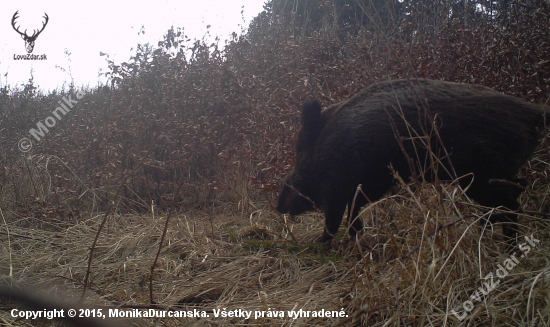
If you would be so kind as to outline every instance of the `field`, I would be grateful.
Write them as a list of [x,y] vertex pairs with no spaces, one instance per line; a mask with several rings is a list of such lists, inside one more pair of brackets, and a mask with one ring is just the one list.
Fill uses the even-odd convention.
[[[432,185],[424,185],[413,191],[409,186],[365,209],[362,216],[368,228],[357,242],[341,234],[330,251],[311,242],[322,230],[323,219],[317,215],[301,215],[294,221],[284,220],[264,203],[249,215],[195,212],[171,215],[164,241],[159,253],[159,242],[168,216],[160,212],[143,215],[110,215],[96,244],[86,302],[101,305],[104,309],[129,308],[188,311],[195,309],[207,312],[209,318],[155,318],[127,319],[132,325],[203,326],[257,325],[276,326],[353,325],[382,326],[386,323],[413,326],[457,326],[469,322],[479,326],[491,321],[500,326],[548,326],[548,285],[550,278],[547,272],[548,242],[548,220],[527,215],[521,219],[523,236],[532,236],[539,241],[520,241],[530,248],[528,253],[514,252],[519,264],[504,263],[512,257],[504,250],[500,228],[487,226],[482,238],[478,220],[487,214],[462,196],[457,186],[441,184],[438,189]],[[57,232],[39,228],[23,228],[14,224],[4,225],[11,241],[3,243],[3,269],[11,268],[14,273],[10,281],[24,281],[38,286],[48,293],[78,301],[87,269],[89,250],[104,217],[99,215],[72,224]],[[251,312],[252,317],[215,317],[215,310],[243,310]],[[345,311],[345,318],[313,318],[313,311]],[[152,296],[157,305],[151,305],[150,280],[152,266],[154,262]],[[48,225],[59,227],[65,223],[50,218]],[[19,325],[4,312],[3,319],[13,325]],[[304,311],[297,319],[288,313],[298,314]]]

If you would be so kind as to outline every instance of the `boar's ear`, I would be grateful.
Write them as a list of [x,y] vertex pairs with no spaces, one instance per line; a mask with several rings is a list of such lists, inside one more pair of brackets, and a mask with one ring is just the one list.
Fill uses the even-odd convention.
[[319,134],[323,126],[321,115],[321,103],[317,100],[315,100],[304,104],[303,108],[301,121],[302,125],[302,131],[308,134],[311,141],[314,141]]

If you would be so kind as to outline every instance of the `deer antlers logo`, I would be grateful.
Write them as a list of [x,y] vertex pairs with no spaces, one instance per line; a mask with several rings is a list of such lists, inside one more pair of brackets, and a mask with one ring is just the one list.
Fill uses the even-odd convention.
[[45,22],[44,22],[42,27],[39,31],[35,30],[34,31],[32,35],[33,36],[30,36],[26,34],[27,30],[26,29],[24,33],[19,31],[19,27],[20,26],[16,27],[16,19],[20,17],[16,16],[18,15],[18,11],[16,11],[12,18],[12,22],[11,23],[14,30],[19,33],[25,42],[25,45],[27,53],[32,53],[34,46],[35,42],[37,38],[47,25],[49,19],[48,14],[44,13]]

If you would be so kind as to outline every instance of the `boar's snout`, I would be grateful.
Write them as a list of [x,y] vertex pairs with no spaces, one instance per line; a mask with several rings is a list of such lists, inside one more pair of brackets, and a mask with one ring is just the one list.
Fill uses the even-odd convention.
[[294,196],[295,191],[290,188],[289,186],[285,185],[280,193],[276,209],[279,213],[285,214],[289,213],[292,201],[292,199],[295,195]]
[[290,173],[285,182],[285,184],[279,196],[278,202],[276,208],[278,212],[285,214],[298,215],[305,212],[313,209],[314,205],[310,199],[300,193],[299,189],[296,188],[295,184],[291,182],[293,178],[293,173]]

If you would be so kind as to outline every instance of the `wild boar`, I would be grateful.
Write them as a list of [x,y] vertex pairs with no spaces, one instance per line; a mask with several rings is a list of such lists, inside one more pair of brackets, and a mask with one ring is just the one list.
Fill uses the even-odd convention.
[[[483,206],[492,207],[500,206],[514,211],[521,209],[517,199],[525,182],[516,178],[519,168],[530,158],[538,144],[540,131],[549,108],[527,102],[482,86],[423,79],[388,81],[372,85],[350,98],[322,110],[319,100],[303,105],[300,130],[297,137],[295,166],[286,178],[278,200],[277,211],[297,215],[316,208],[323,209],[325,216],[325,228],[319,242],[329,243],[337,232],[347,205],[348,213],[349,235],[354,236],[362,229],[362,222],[357,217],[360,208],[370,201],[378,200],[388,192],[394,183],[394,170],[407,182],[414,173],[431,183],[435,177],[444,180],[460,177],[461,186],[467,188],[467,195]],[[491,221],[504,221],[503,233],[511,243],[518,231],[516,214],[492,216]],[[360,183],[366,197],[359,195],[352,206],[356,190]],[[510,183],[494,182],[509,179]]]

